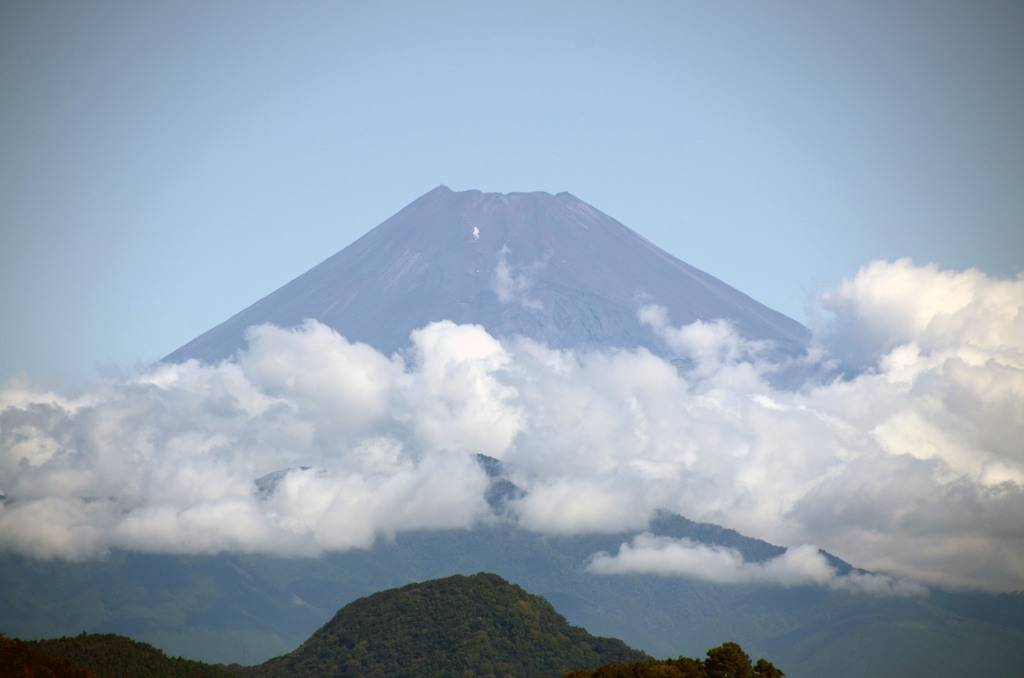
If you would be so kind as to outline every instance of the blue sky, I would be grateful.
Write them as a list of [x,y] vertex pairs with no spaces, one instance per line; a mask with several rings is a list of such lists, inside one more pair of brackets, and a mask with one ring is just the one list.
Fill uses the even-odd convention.
[[54,2],[0,3],[0,350],[0,382],[20,371],[43,383],[65,385],[86,382],[100,372],[152,362],[316,264],[441,182],[456,190],[572,192],[682,259],[803,322],[809,297],[852,276],[871,260],[906,257],[956,270],[975,267],[994,277],[1013,277],[1024,266],[1024,6],[1015,2],[645,2],[482,3]]

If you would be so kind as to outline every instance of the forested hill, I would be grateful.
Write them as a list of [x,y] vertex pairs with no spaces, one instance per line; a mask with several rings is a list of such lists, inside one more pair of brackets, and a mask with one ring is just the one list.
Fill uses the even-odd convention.
[[235,668],[248,678],[324,678],[348,676],[428,677],[433,676],[559,676],[565,671],[611,663],[628,663],[648,659],[644,653],[631,649],[619,640],[593,636],[581,628],[572,626],[541,596],[533,595],[493,574],[483,573],[470,576],[458,575],[380,592],[350,603],[295,651],[255,667]]
[[6,678],[236,678],[224,668],[178,657],[169,657],[162,651],[150,645],[116,634],[83,634],[77,636],[31,641],[7,638],[0,634],[0,676]]
[[686,658],[655,660],[615,639],[593,636],[580,627],[572,626],[543,598],[488,572],[469,576],[457,575],[380,592],[350,603],[295,651],[255,667],[212,665],[167,655],[153,646],[115,634],[90,634],[39,641],[23,641],[0,636],[0,678],[249,678],[416,677],[540,678],[544,676],[571,678],[635,678],[647,676],[690,678],[783,678],[784,674],[762,658],[755,665],[737,643],[729,642],[708,651],[706,661]]

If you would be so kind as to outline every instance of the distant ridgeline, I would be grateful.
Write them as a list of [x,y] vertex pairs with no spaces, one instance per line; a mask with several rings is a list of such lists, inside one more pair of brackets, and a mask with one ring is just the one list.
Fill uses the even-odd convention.
[[763,659],[754,666],[738,644],[728,643],[708,651],[707,661],[684,658],[658,661],[616,639],[596,637],[579,627],[572,626],[541,596],[533,595],[493,574],[482,573],[470,576],[458,575],[380,592],[348,604],[295,651],[250,668],[236,664],[226,667],[170,657],[152,646],[113,634],[85,634],[57,639],[27,642],[0,636],[0,675],[4,678],[137,678],[150,676],[164,678],[257,678],[410,677],[533,677],[565,675],[569,678],[603,678],[617,676],[681,676],[689,678],[759,677],[778,678],[784,675]]

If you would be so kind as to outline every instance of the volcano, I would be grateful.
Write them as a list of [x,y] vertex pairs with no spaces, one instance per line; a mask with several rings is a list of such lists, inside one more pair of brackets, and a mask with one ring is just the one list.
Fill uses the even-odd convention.
[[425,194],[355,242],[287,284],[165,357],[163,361],[178,362],[193,358],[210,364],[230,357],[244,345],[245,327],[266,323],[289,328],[310,317],[334,329],[351,341],[364,342],[389,355],[406,345],[411,331],[437,320],[479,324],[497,338],[524,336],[556,348],[627,348],[645,346],[660,356],[672,358],[671,352],[638,317],[638,309],[651,304],[665,307],[668,321],[675,325],[726,318],[744,338],[769,341],[776,351],[791,356],[802,353],[809,333],[803,325],[761,304],[736,289],[670,255],[614,219],[568,193],[483,193],[475,190],[456,192],[441,186]]
[[[353,410],[367,389],[339,392],[356,361],[294,361],[272,341],[247,365],[159,370],[68,406],[49,395],[0,411],[0,444],[14,479],[1,497],[0,632],[30,638],[65,636],[87,631],[126,634],[174,654],[212,662],[264,663],[275,655],[289,655],[345,606],[362,597],[414,583],[487,571],[546,598],[567,621],[659,657],[695,656],[730,639],[799,676],[1016,675],[1024,661],[1024,595],[909,590],[819,550],[788,549],[671,512],[682,504],[705,516],[729,516],[729,502],[758,506],[755,457],[762,452],[781,478],[805,458],[787,448],[807,444],[797,407],[816,428],[844,399],[818,409],[805,393],[788,401],[777,420],[766,415],[780,405],[761,388],[740,394],[700,375],[670,381],[672,370],[645,355],[610,355],[640,345],[663,357],[675,358],[656,331],[639,320],[644,307],[658,305],[671,325],[724,319],[744,337],[770,344],[780,357],[804,355],[807,329],[685,263],[568,193],[486,193],[438,188],[426,194],[340,252],[165,358],[218,363],[246,347],[246,327],[268,323],[287,328],[311,319],[399,359],[371,358],[386,369],[380,386],[355,375],[383,397],[373,418]],[[538,369],[509,350],[510,362],[434,368],[403,359],[413,331],[440,320],[480,324],[495,338],[527,337],[552,347],[579,349],[580,355]],[[795,514],[817,506],[823,525],[834,515],[867,510],[868,526],[898,519],[865,466],[883,457],[858,457],[843,441],[876,435],[836,417],[837,434],[813,439],[843,445],[807,491],[813,503],[791,502]],[[597,568],[629,551],[668,558],[692,552],[726,574]],[[312,663],[339,667],[383,636],[374,629],[338,655],[301,651]],[[477,449],[498,421],[491,411],[526,422],[492,449]],[[430,512],[444,512],[448,496],[464,498],[473,522],[433,522]],[[829,506],[827,485],[847,477],[858,485]],[[495,673],[480,661],[479,613],[472,613],[470,632],[481,675]],[[605,357],[652,370],[620,380]],[[463,425],[465,404],[500,403],[472,421]],[[32,555],[55,541],[75,547],[53,557]],[[544,522],[550,516],[590,511],[590,521]],[[788,482],[766,487],[771,501],[787,502]],[[617,519],[654,508],[646,526]],[[505,620],[512,608],[490,596],[489,609]],[[460,358],[465,343],[453,342],[435,355]],[[812,361],[792,360],[781,370],[817,369]],[[372,650],[396,658],[397,638]],[[479,381],[497,390],[477,398]],[[543,491],[554,499],[527,505]],[[655,492],[649,503],[634,488]]]

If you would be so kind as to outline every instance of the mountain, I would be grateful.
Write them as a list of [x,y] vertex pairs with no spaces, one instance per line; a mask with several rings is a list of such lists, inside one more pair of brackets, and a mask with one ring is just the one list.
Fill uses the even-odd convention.
[[603,664],[639,661],[648,657],[618,640],[593,636],[581,628],[569,625],[542,596],[532,595],[494,574],[480,573],[469,576],[457,575],[379,592],[349,603],[295,651],[242,671],[247,678],[328,678],[380,676],[416,678],[434,676],[556,676],[573,668],[588,668]]
[[[1013,675],[1024,662],[1024,596],[934,592],[924,596],[882,596],[822,585],[718,584],[702,580],[643,574],[598,574],[587,567],[594,554],[613,553],[639,535],[635,532],[545,535],[523,529],[502,510],[523,491],[504,475],[499,460],[478,457],[491,481],[485,497],[493,511],[471,529],[408,530],[383,537],[369,548],[330,552],[314,559],[233,552],[205,555],[150,554],[114,549],[105,558],[80,562],[38,559],[0,551],[0,631],[22,637],[50,637],[87,631],[126,634],[172,653],[215,662],[257,663],[291,652],[345,604],[382,590],[443,577],[487,571],[545,597],[573,624],[661,657],[695,656],[728,638],[784,667],[789,676]],[[668,358],[671,352],[636,315],[646,303],[663,306],[672,325],[724,317],[750,339],[770,340],[783,355],[800,354],[806,338],[805,328],[665,253],[572,195],[455,193],[443,187],[430,192],[330,259],[168,356],[166,360],[218,361],[244,345],[244,328],[256,322],[291,326],[310,317],[386,352],[401,350],[411,330],[440,319],[479,323],[499,337],[521,334],[555,346],[645,346]],[[737,550],[747,562],[764,562],[784,549],[722,528],[663,513],[646,528],[651,535]],[[252,493],[270,497],[286,473],[266,468],[253,476]],[[838,573],[852,572],[852,565],[830,559]]]
[[347,247],[289,283],[163,358],[176,363],[192,358],[211,363],[229,357],[244,344],[244,329],[265,322],[288,328],[312,317],[351,340],[367,343],[388,355],[406,345],[411,331],[437,320],[481,324],[495,337],[525,336],[555,347],[646,347],[666,357],[670,351],[636,315],[643,305],[656,304],[666,308],[668,321],[677,326],[699,320],[729,319],[745,338],[771,341],[784,354],[801,354],[808,335],[806,328],[713,277],[673,257],[618,222],[570,194],[454,192],[443,185],[427,193]]

